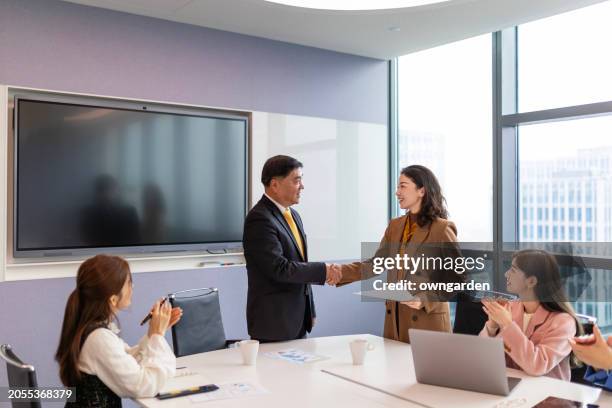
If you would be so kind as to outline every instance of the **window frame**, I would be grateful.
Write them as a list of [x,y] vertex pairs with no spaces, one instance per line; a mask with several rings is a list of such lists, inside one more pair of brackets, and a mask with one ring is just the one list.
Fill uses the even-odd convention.
[[[493,153],[492,167],[493,175],[493,197],[492,210],[493,242],[493,257],[496,270],[502,270],[504,263],[511,257],[512,251],[504,250],[504,244],[519,242],[520,230],[520,209],[518,139],[520,126],[525,125],[612,115],[612,100],[587,104],[524,112],[518,112],[518,32],[520,25],[492,33],[493,38],[492,45],[493,73],[492,104],[493,128],[491,133]],[[398,57],[389,61],[389,181],[389,219],[398,217],[400,213],[394,197],[395,185],[399,173],[398,130],[399,113],[398,98]],[[612,257],[582,256],[581,260],[587,268],[604,269],[612,270]],[[585,228],[590,228],[592,223],[584,213]],[[559,228],[560,238],[564,239],[563,228]],[[494,286],[503,283],[494,281]],[[549,233],[552,239],[552,228]]]

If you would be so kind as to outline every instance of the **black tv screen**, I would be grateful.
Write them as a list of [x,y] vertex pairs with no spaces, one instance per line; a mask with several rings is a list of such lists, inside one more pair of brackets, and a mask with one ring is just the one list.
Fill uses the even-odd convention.
[[37,100],[15,97],[15,115],[14,256],[69,255],[93,249],[123,249],[127,252],[169,251],[219,247],[211,244],[227,244],[240,242],[247,203],[247,117],[209,114],[199,111],[165,111],[158,106],[148,107],[96,106],[95,100],[78,103],[50,100]]

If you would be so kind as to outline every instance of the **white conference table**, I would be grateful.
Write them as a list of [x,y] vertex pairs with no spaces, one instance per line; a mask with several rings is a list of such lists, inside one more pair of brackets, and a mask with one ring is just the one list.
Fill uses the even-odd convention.
[[[612,407],[612,395],[595,388],[544,377],[531,377],[518,370],[508,369],[508,375],[524,378],[508,397],[504,397],[416,383],[410,345],[372,335],[352,335],[314,338],[278,343],[261,344],[255,366],[243,366],[239,349],[227,349],[178,358],[176,364],[204,376],[210,383],[239,382],[248,382],[260,385],[270,393],[245,398],[193,403],[189,396],[160,401],[154,398],[137,399],[141,406],[153,408],[208,406],[229,408],[246,406],[256,408],[283,407],[344,406],[353,408],[402,407],[419,407],[424,406],[407,401],[412,400],[430,407],[441,408],[446,407],[487,408],[502,407],[525,408],[530,407],[549,396],[554,396],[589,403],[596,403],[603,407]],[[330,358],[312,363],[299,364],[267,357],[263,353],[294,348]],[[375,345],[375,349],[367,354],[364,366],[353,366],[349,349],[349,341],[362,337]]]

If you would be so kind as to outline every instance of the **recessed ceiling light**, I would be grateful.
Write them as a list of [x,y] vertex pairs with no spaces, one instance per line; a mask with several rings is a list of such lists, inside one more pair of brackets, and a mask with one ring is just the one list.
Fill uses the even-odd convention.
[[430,4],[446,2],[450,0],[264,0],[266,1],[291,6],[305,8],[329,10],[378,10],[387,9],[406,8]]
[[401,28],[396,26],[389,26],[391,27],[387,27],[387,30],[391,32],[397,32],[401,30]]

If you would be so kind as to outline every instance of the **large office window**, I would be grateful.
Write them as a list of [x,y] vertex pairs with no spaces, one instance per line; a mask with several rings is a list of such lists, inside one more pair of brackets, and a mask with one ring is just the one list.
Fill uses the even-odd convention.
[[609,77],[612,70],[612,52],[610,52],[610,38],[612,38],[612,0],[559,15],[518,26],[518,66],[519,112],[526,112],[612,100],[612,82]]
[[[419,163],[430,167],[440,179],[447,198],[451,217],[458,225],[460,241],[493,241],[500,249],[503,242],[548,243],[571,242],[577,246],[591,243],[605,249],[612,241],[612,74],[612,53],[608,52],[609,40],[612,36],[612,0],[487,35],[473,38],[397,58],[397,105],[395,111],[397,122],[392,122],[392,134],[397,140],[396,167]],[[611,254],[592,252],[588,249],[580,258],[593,280],[583,291],[572,285],[568,290],[577,312],[594,316],[605,332],[612,333],[612,258]],[[509,254],[501,250],[494,253],[497,273],[502,273]],[[566,270],[575,266],[561,265]]]
[[398,154],[399,168],[417,163],[426,166],[435,173],[441,184],[446,198],[451,219],[457,224],[460,241],[490,242],[492,238],[492,100],[492,82],[491,35],[485,35],[400,57],[398,63]]
[[[612,242],[612,163],[612,116],[597,117],[519,126],[519,193],[521,197],[519,205],[521,241],[551,241],[542,237],[532,237],[525,233],[531,225],[565,232],[553,234],[552,241],[598,242]],[[552,219],[544,216],[546,211],[553,214]]]
[[[519,240],[529,242],[570,242],[588,254],[583,259],[592,280],[584,290],[569,286],[568,292],[577,312],[596,317],[603,330],[612,333],[612,262],[600,253],[604,243],[612,241],[612,108],[606,108],[612,99],[612,54],[607,52],[608,40],[612,35],[612,2],[610,1],[516,27],[518,43],[509,45],[516,47],[517,69],[516,81],[518,112],[514,119],[518,146],[517,165],[519,198],[517,204]],[[552,220],[541,215],[546,211],[553,213]],[[595,243],[587,248],[580,243]],[[587,257],[593,250],[597,257]],[[532,228],[538,233],[531,235]],[[545,234],[550,229],[553,235]]]

